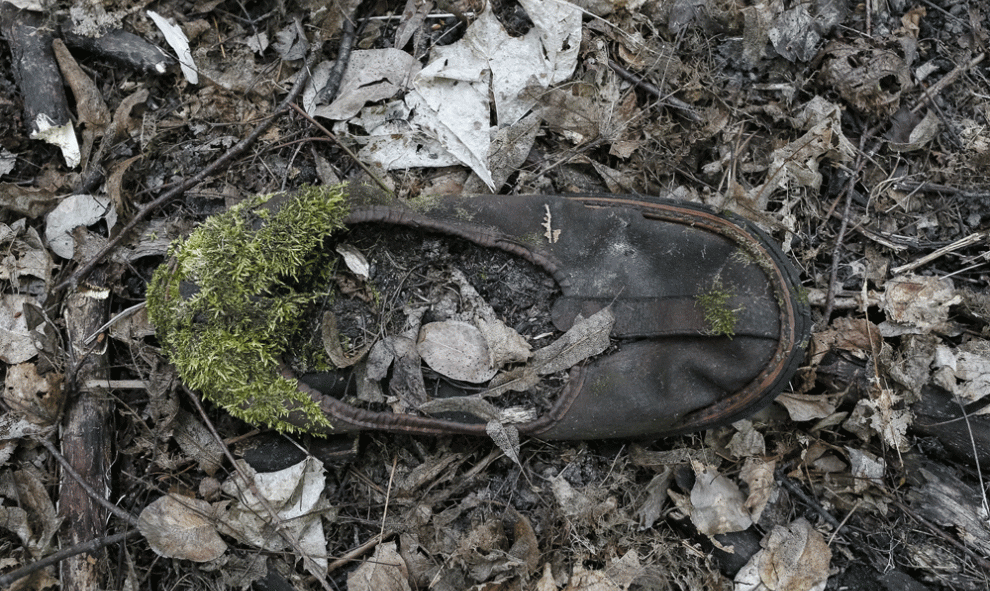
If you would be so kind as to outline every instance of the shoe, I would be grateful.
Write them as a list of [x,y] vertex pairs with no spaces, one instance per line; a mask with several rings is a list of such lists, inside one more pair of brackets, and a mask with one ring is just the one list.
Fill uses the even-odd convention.
[[[376,224],[459,238],[525,259],[551,276],[561,293],[550,306],[552,322],[561,332],[607,307],[614,318],[607,351],[570,369],[558,394],[539,415],[513,425],[519,434],[548,440],[579,440],[621,438],[655,438],[712,428],[742,419],[770,403],[787,385],[802,360],[811,327],[809,307],[800,294],[798,275],[781,250],[757,226],[737,216],[720,214],[697,205],[653,198],[609,195],[550,196],[546,195],[443,197],[417,209],[395,204],[351,203],[343,225]],[[353,380],[345,370],[299,375],[284,362],[277,371],[299,391],[275,426],[327,433],[373,430],[425,434],[486,434],[487,420],[459,413],[437,417],[369,409],[352,404]],[[181,279],[184,300],[196,293],[188,278],[176,276],[174,260],[166,279],[172,283]],[[219,400],[235,414],[252,407],[252,402]],[[293,203],[291,197],[265,206],[276,211]],[[315,420],[310,400],[316,403],[325,420]]]

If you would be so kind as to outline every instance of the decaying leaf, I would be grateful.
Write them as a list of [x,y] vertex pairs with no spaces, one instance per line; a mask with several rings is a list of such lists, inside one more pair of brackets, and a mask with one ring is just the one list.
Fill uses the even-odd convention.
[[54,551],[54,537],[62,522],[50,497],[42,476],[35,468],[28,466],[5,474],[4,482],[0,485],[0,499],[7,497],[18,504],[15,506],[0,506],[0,528],[5,529],[16,535],[34,559],[38,560]]
[[46,217],[45,238],[53,252],[64,259],[72,259],[75,251],[75,240],[73,236],[73,230],[78,227],[92,225],[103,219],[111,230],[115,226],[117,219],[116,209],[109,198],[90,195],[73,195],[62,200],[56,208]]
[[424,324],[421,328],[417,344],[417,351],[427,365],[435,371],[452,379],[474,383],[483,383],[493,378],[499,368],[491,366],[488,345],[482,333],[473,325],[462,321],[449,320]]
[[817,97],[806,105],[794,122],[801,128],[807,130],[805,134],[784,146],[774,150],[767,178],[763,185],[753,191],[750,199],[760,212],[765,210],[771,194],[775,189],[794,185],[816,189],[821,186],[822,176],[819,170],[819,162],[824,159],[836,162],[846,162],[851,160],[855,153],[855,148],[844,135],[841,128],[841,109],[836,105]]
[[567,332],[551,344],[534,352],[531,362],[540,376],[567,369],[592,356],[602,353],[610,344],[609,336],[615,321],[614,316],[609,305],[586,319],[579,318]]
[[749,495],[744,503],[754,522],[759,522],[762,513],[775,489],[774,471],[776,466],[776,461],[766,461],[753,457],[746,458],[739,478],[749,486]]
[[805,421],[827,417],[834,413],[836,408],[835,401],[832,397],[824,395],[806,395],[790,393],[784,393],[775,400],[786,408],[792,420],[797,421]]
[[646,497],[636,511],[640,530],[650,529],[661,515],[663,506],[668,498],[668,488],[673,478],[673,468],[667,467],[659,474],[655,475],[645,489]]
[[[325,474],[322,462],[311,456],[297,464],[277,472],[257,473],[245,462],[239,461],[239,471],[222,484],[222,491],[236,500],[225,508],[221,517],[221,531],[251,545],[270,551],[278,551],[287,548],[297,549],[305,554],[314,574],[325,573],[328,564],[325,535],[322,522],[323,518],[335,519],[335,511],[324,496]],[[266,507],[273,507],[281,524],[277,527],[281,534],[273,534],[273,518]],[[241,479],[241,472],[253,479],[253,487]],[[255,494],[255,490],[265,499],[265,503]]]
[[176,53],[181,69],[186,80],[191,84],[198,84],[198,70],[195,64],[189,45],[188,39],[180,27],[170,22],[154,11],[148,9],[147,14],[152,20],[162,33],[168,43]]
[[570,582],[564,591],[626,591],[642,573],[644,569],[635,550],[629,550],[621,558],[611,560],[603,570],[588,570],[581,563],[575,564]]
[[890,115],[899,109],[901,93],[912,86],[910,71],[903,59],[895,53],[883,48],[871,46],[872,40],[857,38],[851,43],[837,40],[828,44],[824,50],[826,56],[822,70],[826,82],[836,88],[845,100],[849,101],[855,108],[882,118]]
[[875,456],[865,451],[846,446],[846,449],[849,455],[852,475],[856,479],[854,487],[855,492],[859,493],[865,491],[871,483],[879,487],[883,487],[883,477],[885,472],[886,466],[884,459]]
[[720,474],[716,468],[693,462],[696,479],[690,495],[690,517],[699,532],[706,535],[712,535],[746,530],[753,523],[750,513],[745,504],[746,500],[738,486],[726,477]]
[[826,330],[817,332],[812,335],[811,357],[812,363],[817,366],[829,351],[840,349],[851,353],[857,357],[863,359],[877,356],[881,349],[882,341],[880,328],[866,319],[858,319],[844,316],[835,319]]
[[47,426],[55,424],[58,420],[64,397],[62,389],[63,375],[55,372],[50,372],[42,376],[38,374],[36,365],[31,362],[8,366],[4,385],[3,396],[4,403],[17,415],[22,416],[36,425]]
[[206,474],[211,475],[215,474],[224,460],[223,448],[208,429],[191,413],[180,410],[177,415],[173,434],[174,438],[186,455],[198,462],[199,466]]
[[908,275],[897,276],[886,283],[883,306],[888,320],[880,324],[883,336],[888,337],[906,334],[917,334],[938,333],[953,336],[959,333],[959,328],[949,320],[950,307],[961,302],[961,297],[957,294],[951,279],[931,276]]
[[[569,4],[550,4],[529,0],[520,2],[535,26],[522,38],[509,36],[489,6],[475,18],[459,42],[433,48],[431,61],[413,78],[414,90],[405,96],[406,112],[410,115],[402,128],[382,126],[374,131],[374,147],[361,153],[388,169],[418,166],[444,166],[450,163],[449,156],[468,166],[492,189],[498,189],[491,164],[492,131],[486,123],[491,119],[490,95],[494,97],[496,118],[500,128],[513,125],[527,114],[539,99],[524,91],[529,87],[544,88],[567,79],[574,73],[581,36],[581,11]],[[535,136],[527,131],[517,136],[520,141]],[[433,161],[422,159],[425,150]]]
[[47,285],[51,277],[53,262],[36,230],[26,225],[26,219],[22,218],[10,225],[0,223],[0,248],[4,254],[0,262],[0,280],[9,281],[14,290],[20,290],[23,280],[32,277],[40,279]]
[[820,31],[813,17],[804,4],[800,4],[779,15],[768,32],[769,38],[777,52],[783,57],[791,62],[798,61],[806,62],[812,59],[816,54],[818,44],[821,39]]
[[733,424],[737,431],[731,438],[727,447],[734,457],[739,458],[745,458],[756,455],[763,455],[766,450],[765,441],[763,435],[754,429],[752,421],[746,420],[741,420]]
[[141,513],[138,520],[138,528],[156,553],[162,556],[198,562],[208,562],[220,557],[227,549],[226,543],[220,538],[213,520],[213,507],[205,501],[173,494],[167,494],[149,504]]
[[339,244],[336,248],[336,252],[341,255],[348,269],[357,277],[362,280],[367,281],[370,277],[370,265],[364,255],[356,248],[348,244]]
[[831,552],[822,535],[815,530],[807,520],[800,518],[787,527],[777,526],[762,540],[763,550],[754,555],[735,577],[736,591],[823,591],[827,582]]
[[347,575],[347,588],[351,591],[412,591],[409,582],[409,575],[405,562],[397,550],[395,542],[388,542],[377,546],[371,559],[364,562],[356,569]]
[[370,342],[361,347],[355,351],[345,352],[341,345],[336,316],[332,311],[326,311],[323,316],[321,326],[321,335],[324,348],[331,362],[338,368],[345,368],[356,364],[361,361],[372,346]]
[[389,382],[389,393],[396,398],[392,408],[394,412],[404,412],[406,408],[415,408],[426,402],[428,398],[421,366],[421,358],[417,351],[416,342],[406,336],[395,335],[384,338],[384,343],[394,360],[391,380]]
[[[990,342],[975,339],[965,342],[956,348],[945,345],[937,345],[933,362],[935,382],[967,403],[980,400],[990,394]],[[990,407],[984,407],[977,414],[990,414]]]
[[594,524],[606,513],[615,510],[618,501],[613,497],[607,497],[603,499],[604,491],[591,485],[579,490],[574,489],[568,481],[560,475],[550,482],[551,489],[562,511],[568,518],[575,519],[589,525]]
[[594,355],[601,353],[609,346],[609,338],[615,319],[610,307],[606,307],[586,319],[579,318],[567,332],[551,344],[534,352],[527,365],[498,375],[492,380],[490,387],[484,394],[488,396],[495,396],[507,391],[524,391],[536,384],[539,380],[539,376],[546,375],[567,369]]
[[326,82],[333,62],[323,62],[314,68],[311,84],[307,86],[303,96],[303,104],[310,115],[336,120],[347,120],[357,115],[365,105],[392,98],[404,90],[423,67],[412,55],[398,49],[383,48],[366,50],[355,50],[351,54],[336,97],[330,105],[319,106],[318,101],[318,92]]
[[518,466],[522,467],[519,455],[520,446],[518,430],[512,424],[503,424],[497,420],[490,420],[486,426],[486,432],[501,450]]

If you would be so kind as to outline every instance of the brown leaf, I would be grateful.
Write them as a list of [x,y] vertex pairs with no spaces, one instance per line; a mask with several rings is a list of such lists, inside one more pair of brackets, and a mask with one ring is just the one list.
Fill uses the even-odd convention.
[[138,528],[148,541],[153,551],[163,556],[200,562],[209,562],[219,557],[225,552],[227,547],[208,518],[211,513],[211,504],[201,500],[170,494],[158,499],[146,507],[139,516]]
[[831,552],[823,537],[803,517],[786,527],[776,526],[761,543],[764,548],[750,559],[749,563],[738,572],[735,578],[738,588],[764,588],[779,591],[819,591],[824,588],[828,578]]

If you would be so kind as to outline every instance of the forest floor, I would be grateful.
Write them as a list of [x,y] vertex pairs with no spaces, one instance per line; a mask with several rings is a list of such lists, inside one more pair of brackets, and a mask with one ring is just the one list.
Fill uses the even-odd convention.
[[[0,430],[0,578],[84,539],[67,530],[89,520],[98,539],[139,529],[141,534],[92,550],[91,578],[66,574],[68,562],[38,569],[10,589],[76,588],[143,589],[557,590],[740,589],[990,589],[990,323],[990,61],[984,59],[990,32],[988,6],[976,0],[887,1],[580,0],[580,11],[563,2],[448,0],[438,2],[213,0],[203,2],[120,0],[101,5],[59,3],[34,12],[45,29],[70,47],[59,58],[79,151],[29,138],[26,83],[10,18],[4,17],[0,50],[0,347],[4,384]],[[778,401],[748,420],[711,431],[650,442],[523,442],[509,454],[487,438],[363,434],[359,437],[289,437],[247,425],[208,403],[203,415],[177,376],[140,305],[169,244],[250,195],[346,182],[378,183],[404,201],[436,194],[626,193],[691,201],[747,217],[771,235],[794,261],[811,304],[815,329],[802,370]],[[176,54],[174,38],[186,38],[196,82],[173,61],[162,73],[121,65],[74,37],[119,28]],[[56,448],[99,466],[95,491],[117,511],[66,496],[72,478],[52,456]],[[210,167],[275,113],[308,65],[314,81],[244,150],[171,198],[154,202]],[[320,95],[339,52],[352,47],[334,102]],[[484,291],[493,301],[516,298],[496,274]],[[253,502],[238,494],[253,469],[259,473]],[[149,10],[179,25],[167,39]],[[458,86],[436,61],[463,65]],[[98,253],[132,221],[137,225],[104,256]],[[74,274],[96,258],[98,264],[81,283]],[[83,405],[98,419],[72,422]]]

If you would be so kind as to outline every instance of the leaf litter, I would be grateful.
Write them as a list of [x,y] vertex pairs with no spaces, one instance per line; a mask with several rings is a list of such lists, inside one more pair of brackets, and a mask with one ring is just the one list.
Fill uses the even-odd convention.
[[[320,552],[338,557],[386,532],[364,564],[395,566],[394,585],[458,590],[486,584],[546,590],[672,588],[706,588],[734,577],[710,570],[723,551],[706,547],[691,519],[670,512],[671,498],[690,496],[698,479],[685,459],[701,459],[740,492],[714,496],[757,523],[739,534],[768,533],[748,586],[816,589],[831,564],[830,584],[856,589],[857,580],[922,582],[930,588],[984,589],[987,542],[985,482],[974,464],[985,457],[986,296],[986,166],[990,162],[980,56],[987,43],[987,12],[977,3],[957,3],[963,18],[889,4],[867,14],[832,1],[791,6],[773,1],[744,7],[681,2],[585,2],[573,76],[536,90],[542,102],[510,126],[499,120],[499,102],[516,92],[487,80],[485,109],[470,111],[487,133],[471,129],[468,160],[493,182],[509,192],[615,191],[674,195],[742,212],[781,239],[797,261],[817,316],[834,295],[832,316],[820,319],[798,391],[745,423],[649,446],[511,442],[513,417],[530,417],[541,403],[507,390],[497,398],[467,397],[458,410],[490,425],[510,457],[461,439],[418,440],[378,435],[364,437],[360,460],[312,477],[348,525],[328,527]],[[85,64],[111,109],[137,93],[147,93],[108,144],[104,165],[126,163],[107,192],[122,219],[245,134],[236,124],[266,116],[307,48],[333,47],[341,18],[302,7],[303,32],[285,17],[252,13],[254,32],[225,18],[187,41],[204,69],[242,71],[241,96],[228,85],[193,87],[134,74],[116,88],[117,73],[95,58]],[[6,224],[16,237],[4,242],[4,361],[20,360],[5,371],[5,407],[51,425],[63,407],[60,314],[43,304],[54,277],[81,251],[82,232],[64,224],[59,233],[75,248],[60,255],[48,244],[46,219],[78,179],[17,126],[19,104],[0,98],[0,172]],[[405,160],[387,180],[403,197],[482,186],[426,125],[418,127],[403,94],[415,91],[416,76],[357,83],[358,115],[333,126],[339,137],[368,153],[381,145],[383,167]],[[113,390],[128,410],[117,417],[123,457],[151,470],[165,470],[194,485],[218,464],[193,451],[205,438],[173,444],[175,393],[158,364],[152,336],[110,332],[121,377],[163,380],[149,391]],[[357,177],[339,149],[296,150],[311,129],[283,121],[260,142],[258,156],[202,183],[156,227],[188,228],[231,201],[324,177]],[[358,268],[350,268],[346,300],[367,298],[340,315],[336,341],[361,359],[354,365],[367,408],[418,408],[382,386],[397,366],[383,339],[366,333],[374,296]],[[55,490],[10,478],[16,466],[39,465],[31,430],[17,429],[5,440],[0,493],[9,509],[31,496],[31,516],[9,514],[14,550],[2,567],[23,564],[57,526],[39,500],[55,507]],[[442,74],[431,46],[466,38],[457,17],[438,17],[410,3],[423,27],[392,40],[388,24],[362,39],[362,50],[395,49]],[[140,301],[150,262],[131,259],[113,270],[115,311]],[[528,320],[541,317],[538,302],[528,301],[514,321],[504,321],[539,350],[561,336]],[[539,18],[496,1],[491,8],[510,40],[529,36]],[[140,547],[125,550],[137,574],[147,564],[173,583],[190,575],[181,561],[154,563]],[[852,192],[845,193],[863,130],[876,126],[882,143],[866,162]],[[112,11],[113,24],[156,37],[143,13]],[[513,307],[470,271],[464,273],[500,314]],[[395,476],[419,474],[405,497],[388,496],[394,459]],[[436,385],[448,378],[406,355],[402,366],[429,374]],[[704,116],[702,126],[664,102],[673,97]],[[395,339],[419,324],[403,311],[393,321]],[[449,267],[427,281],[464,291]],[[266,557],[292,578],[294,558],[270,552]],[[661,92],[614,75],[610,59]],[[350,562],[333,580],[343,588],[357,564]],[[552,374],[541,379],[547,397],[561,384]],[[265,575],[261,559],[239,584]],[[847,232],[837,238],[848,194]],[[245,433],[221,420],[224,436]],[[311,331],[322,350],[319,317]],[[241,553],[250,544],[224,536]],[[308,588],[313,579],[295,578],[296,588]],[[102,221],[88,233],[113,231]],[[483,330],[472,316],[458,319]],[[469,25],[481,18],[463,10]]]

